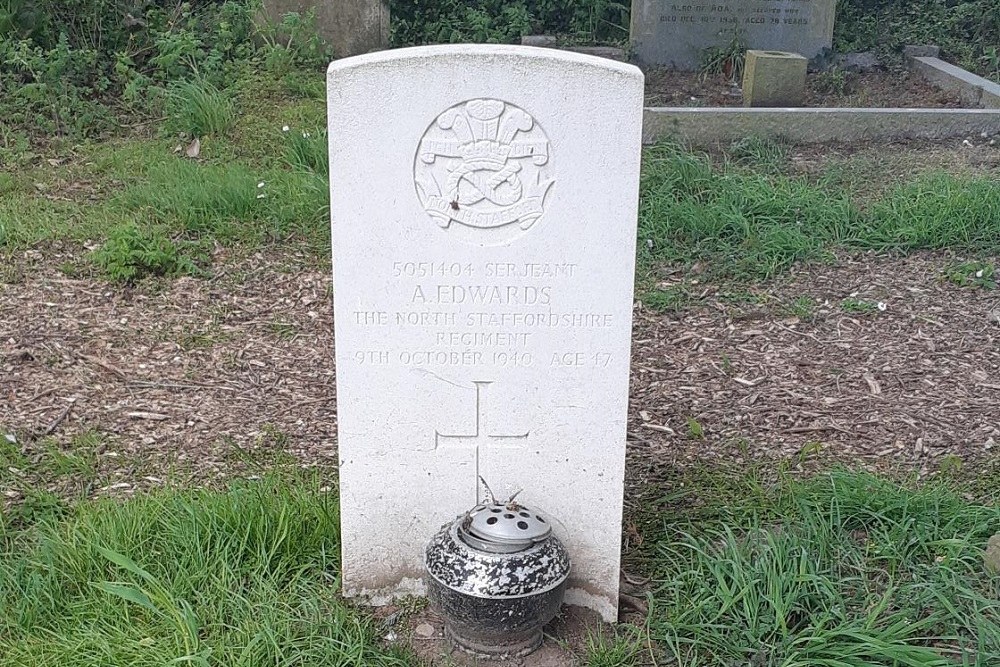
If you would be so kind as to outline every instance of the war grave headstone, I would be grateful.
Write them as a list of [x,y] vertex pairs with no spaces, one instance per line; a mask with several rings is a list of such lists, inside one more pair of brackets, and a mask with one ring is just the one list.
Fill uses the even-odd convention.
[[566,601],[593,609],[610,621],[617,616],[625,441],[644,77],[636,67],[610,60],[541,48],[461,45],[393,50],[334,62],[329,68],[328,85],[337,390],[344,593],[380,604],[402,595],[423,593],[423,553],[428,540],[442,526],[486,497],[480,476],[501,499],[521,490],[519,499],[547,513],[573,561]]
[[811,59],[831,47],[837,0],[725,0],[714,2],[690,3],[665,0],[633,0],[630,33],[635,59],[643,65],[665,66],[693,72],[701,66],[706,49],[725,47],[737,38],[746,48],[797,53]]

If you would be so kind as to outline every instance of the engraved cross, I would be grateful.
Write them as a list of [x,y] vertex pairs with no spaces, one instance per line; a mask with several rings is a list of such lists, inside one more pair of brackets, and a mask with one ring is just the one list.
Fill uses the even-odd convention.
[[475,453],[475,472],[476,498],[478,503],[479,497],[480,459],[481,449],[524,449],[530,431],[513,434],[497,434],[492,427],[487,403],[488,389],[492,383],[488,381],[474,381],[476,392],[476,418],[474,431],[470,434],[443,434],[435,430],[435,450],[439,448],[463,448],[471,446]]

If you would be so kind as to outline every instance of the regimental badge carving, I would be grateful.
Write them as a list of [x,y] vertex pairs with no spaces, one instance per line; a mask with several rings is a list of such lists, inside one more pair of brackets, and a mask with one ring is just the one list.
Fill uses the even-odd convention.
[[415,160],[414,173],[417,195],[426,212],[444,229],[453,229],[456,225],[473,229],[486,230],[510,227],[524,231],[531,228],[543,213],[546,197],[554,181],[548,174],[550,155],[549,141],[542,129],[528,113],[514,105],[495,99],[474,99],[451,107],[437,117],[421,138]]

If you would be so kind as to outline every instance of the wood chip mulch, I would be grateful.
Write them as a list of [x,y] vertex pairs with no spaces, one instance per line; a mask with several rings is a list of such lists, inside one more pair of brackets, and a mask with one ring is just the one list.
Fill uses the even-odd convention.
[[[957,286],[941,277],[950,258],[927,254],[901,259],[862,257],[800,268],[777,283],[761,288],[757,299],[734,300],[715,287],[703,286],[698,304],[678,314],[656,314],[637,306],[634,331],[629,441],[632,464],[694,464],[707,461],[741,462],[823,451],[841,460],[867,466],[889,461],[927,472],[948,455],[979,462],[1000,455],[1000,291]],[[0,438],[11,432],[26,450],[46,436],[69,448],[77,435],[92,430],[104,436],[98,454],[101,482],[93,492],[131,491],[167,483],[200,483],[247,473],[244,461],[285,457],[301,465],[334,465],[337,456],[330,276],[299,254],[270,252],[225,262],[212,280],[185,278],[128,290],[98,280],[68,278],[36,252],[21,282],[0,285]],[[788,303],[813,303],[811,318],[789,316]],[[843,300],[883,305],[865,313],[847,312]]]

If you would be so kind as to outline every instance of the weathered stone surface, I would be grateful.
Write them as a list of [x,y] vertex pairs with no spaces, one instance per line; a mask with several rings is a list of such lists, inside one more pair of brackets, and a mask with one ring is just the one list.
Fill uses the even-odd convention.
[[989,539],[984,555],[984,564],[987,572],[996,575],[1000,575],[1000,532]]
[[521,39],[521,44],[525,46],[556,48],[558,41],[555,36],[547,35],[524,35]]
[[521,44],[527,46],[532,46],[548,48],[559,48],[563,50],[622,61],[626,61],[626,53],[624,49],[616,47],[604,46],[559,46],[557,38],[553,36],[545,35],[527,35],[521,37]]
[[806,58],[796,53],[772,51],[748,50],[746,56],[743,83],[743,97],[745,106],[758,107],[801,107],[805,98],[805,85],[808,62]]
[[263,18],[273,24],[279,24],[286,14],[295,12],[304,16],[311,11],[315,11],[316,28],[318,33],[332,49],[335,57],[340,58],[376,51],[388,48],[390,23],[390,14],[388,0],[327,0],[319,2],[315,0],[263,0]]
[[726,147],[733,141],[750,136],[762,136],[785,140],[791,143],[821,143],[835,141],[934,139],[974,136],[992,136],[1000,134],[1000,110],[810,108],[648,108],[644,112],[643,139],[645,143],[652,143],[670,136],[697,147]]
[[683,70],[697,70],[702,61],[705,49],[725,46],[737,38],[751,49],[795,52],[811,59],[831,47],[836,5],[836,0],[731,0],[701,4],[678,3],[667,0],[633,0],[630,29],[635,58],[642,64],[667,66]]
[[626,60],[626,54],[623,48],[604,46],[578,46],[576,47],[567,47],[565,50],[588,55],[622,61]]
[[862,52],[839,54],[834,58],[834,65],[839,68],[850,72],[863,73],[870,72],[879,69],[881,66],[878,56],[873,52]]
[[630,65],[551,49],[467,45],[394,50],[332,63],[328,79],[337,385],[344,593],[382,603],[398,595],[423,592],[423,548],[440,527],[484,497],[480,474],[501,498],[523,488],[518,498],[554,518],[554,531],[574,560],[566,601],[598,610],[608,621],[616,618],[643,89],[642,72]]
[[945,90],[953,90],[960,93],[963,104],[970,108],[1000,109],[1000,85],[935,57],[918,57],[908,58],[909,68],[934,85]]
[[940,47],[935,45],[907,45],[903,47],[903,52],[904,58],[925,57],[934,57],[936,58],[940,56]]

